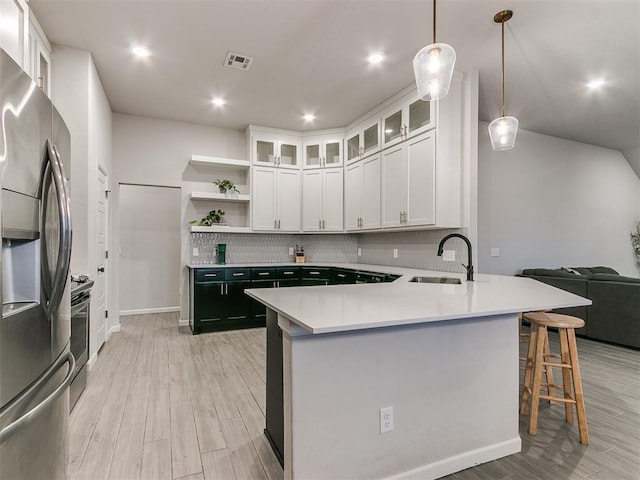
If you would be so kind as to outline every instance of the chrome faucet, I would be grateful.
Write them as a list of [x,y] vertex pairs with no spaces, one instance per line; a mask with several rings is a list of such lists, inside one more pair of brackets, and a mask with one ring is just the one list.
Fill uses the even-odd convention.
[[438,248],[437,255],[442,256],[443,252],[443,248],[446,241],[453,237],[457,237],[463,239],[467,245],[468,251],[468,266],[463,264],[461,265],[466,268],[467,277],[467,281],[473,281],[474,269],[472,261],[472,247],[470,242],[468,238],[461,234],[457,233],[453,233],[444,237],[440,242]]

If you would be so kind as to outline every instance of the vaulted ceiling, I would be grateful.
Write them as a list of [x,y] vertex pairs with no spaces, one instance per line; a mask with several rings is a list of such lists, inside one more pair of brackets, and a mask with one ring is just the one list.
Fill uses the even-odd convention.
[[[112,111],[242,130],[250,123],[296,130],[311,130],[345,126],[413,81],[412,58],[421,47],[432,42],[432,2],[427,0],[30,0],[30,4],[51,43],[91,51]],[[489,121],[500,114],[500,26],[492,21],[495,12],[511,8],[515,14],[505,27],[506,59],[506,114],[517,116],[523,129],[619,150],[631,149],[640,145],[640,0],[439,0],[437,18],[438,40],[453,45],[457,53],[457,70],[478,69],[480,81],[479,119]],[[228,50],[255,58],[249,72],[222,67]],[[145,44],[153,53],[146,59],[132,58],[130,45]],[[368,54],[378,51],[385,53],[385,61],[375,66],[366,63]],[[587,81],[602,77],[606,84],[596,91],[586,87]],[[227,105],[216,108],[209,102],[214,95],[226,98]],[[306,113],[316,114],[314,123],[303,123],[301,116]]]

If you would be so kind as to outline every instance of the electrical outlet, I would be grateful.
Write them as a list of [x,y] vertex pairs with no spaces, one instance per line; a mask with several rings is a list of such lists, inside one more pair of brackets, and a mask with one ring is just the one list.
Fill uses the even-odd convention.
[[443,253],[442,260],[448,262],[454,262],[455,260],[455,255],[456,251],[454,250],[444,250]]
[[192,256],[196,257],[199,256],[199,251],[197,247],[193,247],[192,252]]
[[399,249],[395,248],[393,250],[393,258],[398,258],[398,250]]
[[491,256],[494,257],[499,257],[500,255],[500,248],[494,247],[492,248],[491,249]]
[[294,249],[293,247],[289,247],[289,255],[294,255]]
[[362,252],[361,253],[361,248],[358,248],[357,251],[357,256],[361,256]]
[[380,409],[380,432],[381,434],[389,432],[394,429],[393,408],[392,406]]

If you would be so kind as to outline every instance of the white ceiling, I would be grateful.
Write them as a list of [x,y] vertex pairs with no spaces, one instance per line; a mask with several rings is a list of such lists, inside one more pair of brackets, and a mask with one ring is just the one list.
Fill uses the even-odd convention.
[[[249,123],[296,130],[311,130],[345,126],[413,81],[412,58],[419,49],[432,41],[432,4],[430,0],[31,0],[30,4],[50,42],[91,51],[112,111],[244,130]],[[515,12],[505,28],[506,58],[506,114],[518,117],[522,129],[621,150],[640,146],[640,0],[439,0],[438,5],[438,41],[449,43],[457,50],[456,70],[478,69],[480,77],[480,119],[489,121],[500,114],[500,25],[493,22],[494,13],[509,8]],[[256,58],[249,72],[222,67],[227,50]],[[134,43],[147,45],[154,54],[146,60],[132,58],[128,48]],[[384,64],[373,67],[365,59],[373,50],[386,53]],[[584,83],[600,76],[608,81],[600,91],[589,91]],[[228,105],[216,109],[208,101],[215,95],[226,97]],[[318,117],[313,124],[304,124],[300,116],[310,112]]]

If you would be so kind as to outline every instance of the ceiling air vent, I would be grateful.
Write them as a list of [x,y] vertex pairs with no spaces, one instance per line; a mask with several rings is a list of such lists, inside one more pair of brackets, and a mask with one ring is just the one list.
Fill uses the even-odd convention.
[[248,56],[234,53],[228,51],[224,63],[225,67],[248,71],[253,61],[253,58]]

